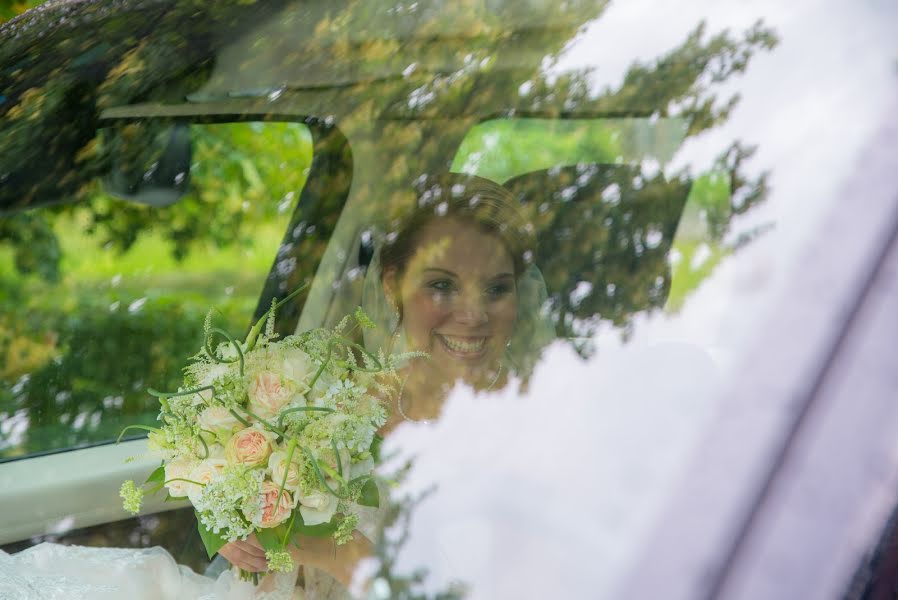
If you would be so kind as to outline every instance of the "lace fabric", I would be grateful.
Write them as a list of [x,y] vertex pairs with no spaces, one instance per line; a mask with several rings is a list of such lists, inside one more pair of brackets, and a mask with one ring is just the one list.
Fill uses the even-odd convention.
[[187,567],[178,565],[166,551],[159,547],[144,549],[98,548],[43,543],[13,555],[0,551],[0,598],[7,600],[255,600],[286,600],[292,597],[292,583],[287,595],[282,595],[282,587],[275,587],[271,595],[259,596],[252,585],[238,580],[229,572],[222,573],[216,580],[195,573]]

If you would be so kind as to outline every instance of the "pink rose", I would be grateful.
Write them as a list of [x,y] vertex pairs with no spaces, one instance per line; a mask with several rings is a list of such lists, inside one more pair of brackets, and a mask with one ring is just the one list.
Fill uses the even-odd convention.
[[229,439],[225,448],[225,455],[228,461],[234,464],[239,464],[249,467],[255,467],[265,464],[273,449],[272,434],[256,428],[250,427],[237,432]]
[[285,383],[278,374],[268,371],[261,371],[251,382],[248,390],[250,410],[263,419],[268,419],[278,416],[280,412],[290,401],[293,397],[295,392],[293,388]]
[[291,515],[293,508],[293,500],[289,491],[284,489],[280,496],[280,501],[276,503],[278,497],[280,486],[274,483],[266,480],[263,484],[262,489],[262,503],[263,509],[260,523],[260,527],[265,528],[275,527],[285,521]]

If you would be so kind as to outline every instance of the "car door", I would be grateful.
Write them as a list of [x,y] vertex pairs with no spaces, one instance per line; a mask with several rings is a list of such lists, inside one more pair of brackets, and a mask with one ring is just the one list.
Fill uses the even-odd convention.
[[301,3],[127,3],[115,14],[98,4],[56,5],[3,26],[0,177],[5,259],[3,411],[5,516],[0,532],[11,551],[47,538],[135,546],[160,543],[199,571],[205,566],[187,510],[169,522],[157,503],[139,520],[122,522],[115,483],[151,470],[140,440],[104,446],[126,422],[153,423],[156,406],[145,387],[178,386],[178,369],[199,344],[207,305],[219,305],[228,328],[238,333],[277,298],[305,282],[311,286],[278,324],[282,334],[334,323],[359,304],[372,254],[425,175],[449,171],[484,176],[512,192],[539,243],[533,258],[546,284],[539,311],[553,329],[516,385],[482,395],[459,388],[434,427],[406,422],[390,438],[397,519],[382,529],[368,590],[375,597],[452,594],[476,597],[836,597],[844,590],[889,513],[892,465],[891,361],[875,362],[890,329],[887,255],[895,233],[889,117],[893,104],[894,9],[882,3],[843,4],[820,0],[785,6],[696,1],[673,5],[646,2]]

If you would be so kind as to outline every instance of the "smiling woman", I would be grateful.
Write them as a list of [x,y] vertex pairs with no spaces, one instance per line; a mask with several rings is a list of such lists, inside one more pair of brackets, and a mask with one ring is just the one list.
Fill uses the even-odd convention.
[[521,356],[517,361],[509,350],[522,347],[533,355],[552,337],[553,327],[546,318],[536,327],[531,326],[547,296],[541,277],[533,262],[534,254],[533,226],[528,223],[509,190],[489,180],[469,175],[445,174],[422,179],[417,196],[417,209],[394,222],[367,278],[367,303],[382,295],[384,302],[373,302],[385,308],[386,331],[392,332],[391,346],[422,354],[407,367],[405,382],[393,417],[409,420],[431,419],[438,416],[443,397],[459,380],[479,391],[503,385],[512,370],[523,376]]

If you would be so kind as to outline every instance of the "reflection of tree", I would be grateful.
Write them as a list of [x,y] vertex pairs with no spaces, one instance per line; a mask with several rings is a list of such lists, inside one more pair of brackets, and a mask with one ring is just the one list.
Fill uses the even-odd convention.
[[624,326],[635,310],[661,307],[665,303],[669,287],[667,256],[689,189],[688,183],[675,180],[668,184],[659,173],[650,179],[637,169],[607,165],[580,165],[534,173],[516,178],[506,184],[518,195],[530,213],[539,233],[539,262],[547,283],[552,314],[560,335],[588,337],[599,318]]
[[[272,297],[313,276],[347,197],[373,220],[402,211],[420,174],[449,168],[471,127],[487,118],[523,116],[590,119],[632,115],[684,119],[687,136],[697,136],[727,120],[738,98],[720,96],[720,86],[745,70],[753,54],[776,44],[774,33],[758,24],[739,36],[724,33],[708,37],[700,24],[681,44],[656,60],[633,64],[617,87],[591,91],[588,72],[548,74],[560,52],[585,23],[600,17],[606,5],[590,1],[568,2],[562,11],[554,2],[457,3],[433,2],[407,6],[353,1],[313,4],[280,1],[248,6],[239,0],[212,3],[188,2],[126,3],[112,13],[100,3],[58,3],[2,26],[0,50],[0,133],[5,141],[0,158],[0,208],[14,209],[63,200],[46,213],[20,212],[0,220],[0,243],[14,246],[16,269],[52,279],[58,276],[59,247],[51,222],[62,214],[81,210],[90,231],[111,248],[127,249],[150,227],[171,239],[179,256],[198,243],[231,244],[253,231],[252,224],[271,218],[274,205],[246,210],[244,201],[258,196],[258,180],[281,183],[276,198],[304,186],[258,307],[266,310]],[[661,307],[671,282],[665,261],[693,172],[662,175],[642,165],[615,168],[591,163],[529,174],[508,182],[524,200],[538,229],[540,262],[549,285],[552,308],[562,336],[587,335],[600,319],[626,329],[633,313]],[[98,192],[96,178],[127,154],[121,145],[127,132],[137,136],[128,147],[158,152],[152,143],[164,120],[132,122],[115,134],[97,133],[101,109],[136,103],[182,104],[224,102],[233,114],[305,113],[314,148],[309,184],[303,185],[309,154],[289,158],[254,147],[240,155],[237,140],[211,128],[195,134],[193,192],[173,206],[155,210],[116,201]],[[733,216],[749,210],[766,196],[765,180],[746,177],[742,164],[752,152],[737,140],[722,151],[718,168],[729,176],[729,202],[714,201],[704,207],[712,241],[722,239]],[[91,366],[69,356],[71,377],[111,382],[100,396],[88,391],[76,404],[103,413],[96,400],[127,384],[107,361]],[[58,329],[57,323],[35,323],[24,329],[9,315],[3,320],[4,350]],[[133,352],[119,322],[110,318],[89,323],[117,356]],[[87,331],[69,322],[59,348],[80,353]],[[541,137],[506,139],[519,157],[536,152]],[[278,148],[285,144],[277,135],[262,133],[241,142]],[[281,320],[287,331],[296,324],[296,307]],[[66,375],[58,384],[73,384]]]
[[[415,11],[393,6],[351,2],[284,12],[273,26],[261,23],[288,3],[267,3],[264,11],[235,2],[216,3],[214,9],[195,3],[132,7],[130,15],[107,15],[94,5],[83,8],[75,23],[92,16],[92,24],[74,32],[65,25],[50,26],[53,10],[31,17],[30,26],[50,28],[45,40],[29,46],[15,39],[3,47],[4,74],[7,97],[2,106],[4,139],[8,141],[2,160],[7,194],[0,201],[10,207],[97,194],[91,178],[109,167],[109,158],[94,138],[98,108],[140,101],[182,101],[191,90],[213,95],[225,85],[260,88],[315,83],[326,89],[317,103],[334,111],[342,121],[359,120],[362,111],[419,120],[415,129],[393,120],[379,125],[378,152],[385,160],[380,170],[384,191],[405,187],[421,169],[445,169],[472,121],[465,119],[430,121],[436,115],[480,117],[512,111],[545,116],[647,114],[688,119],[688,135],[696,135],[726,120],[738,98],[718,99],[715,87],[746,68],[753,53],[776,43],[772,33],[758,24],[736,40],[724,32],[707,40],[701,25],[677,48],[652,63],[632,65],[618,88],[591,93],[586,72],[549,76],[539,65],[548,65],[584,22],[599,17],[604,7],[593,2],[575,2],[559,13],[553,2],[505,3],[488,10],[474,2],[451,6],[437,2]],[[164,224],[181,248],[192,240],[221,231],[239,234],[239,206],[217,211],[226,224],[203,223],[204,205],[187,202],[171,209],[172,217]],[[111,241],[127,248],[153,218],[145,211],[97,199],[90,203],[94,225]],[[716,217],[715,231],[723,231],[732,213],[744,212],[763,196],[763,181],[745,181],[739,170],[739,157],[747,152],[737,142],[728,153],[733,195],[741,203]],[[212,66],[217,52],[252,27],[281,38],[248,38],[261,48],[223,71]],[[40,152],[49,170],[37,178],[25,165]],[[327,89],[327,82],[346,83],[369,80],[371,84]],[[10,36],[21,23],[10,23],[3,32]]]
[[[726,32],[709,37],[701,24],[678,46],[657,59],[631,65],[619,85],[596,92],[589,87],[589,71],[549,74],[561,51],[587,22],[600,18],[607,4],[588,0],[560,3],[547,1],[378,3],[354,1],[307,3],[303,2],[187,1],[123,2],[112,11],[102,2],[62,3],[0,27],[0,137],[0,210],[21,210],[43,203],[61,202],[52,215],[85,210],[99,238],[125,250],[150,227],[163,231],[183,254],[199,241],[233,242],[271,214],[244,215],[241,201],[254,187],[240,156],[227,163],[236,168],[194,174],[194,194],[159,213],[113,201],[97,191],[96,179],[114,163],[113,142],[97,134],[102,109],[140,103],[227,107],[227,114],[288,114],[306,118],[314,147],[311,169],[259,303],[261,311],[287,289],[314,276],[346,198],[373,220],[386,220],[407,206],[413,183],[424,173],[449,169],[470,128],[486,119],[525,117],[597,119],[607,116],[646,116],[684,119],[687,137],[699,136],[726,121],[739,98],[721,95],[724,84],[746,69],[753,54],[774,47],[777,37],[760,23],[738,36]],[[661,307],[670,286],[667,257],[693,173],[688,170],[663,176],[649,162],[623,167],[588,163],[526,175],[508,183],[522,199],[536,226],[541,261],[560,335],[588,335],[601,319],[626,329],[635,313]],[[47,381],[39,370],[32,374],[34,395],[2,398],[37,422],[60,417],[60,411],[101,415],[110,409],[100,402],[132,385],[120,364],[90,363],[85,344],[110,345],[114,354],[146,361],[146,349],[135,347],[122,322],[83,320],[62,343],[74,355],[62,358],[63,369]],[[729,198],[705,207],[711,240],[722,240],[734,216],[750,210],[767,196],[765,178],[748,178],[743,167],[752,150],[736,139],[720,152],[719,168],[729,178]],[[0,244],[13,245],[17,269],[50,278],[57,275],[58,246],[48,217],[20,212],[0,220]],[[197,320],[171,306],[131,335],[142,338],[155,328],[160,351],[171,352],[196,331]],[[276,174],[280,167],[255,155],[254,169]],[[534,151],[541,141],[536,136],[514,150],[522,156]],[[280,322],[289,331],[297,321],[298,306]],[[86,379],[107,382],[104,389],[77,388]],[[175,374],[161,361],[154,367],[161,377]],[[55,393],[76,389],[56,407]],[[308,155],[290,166],[308,167]],[[195,139],[195,152],[211,139]],[[169,325],[187,320],[186,329]],[[152,131],[146,119],[136,125]]]

